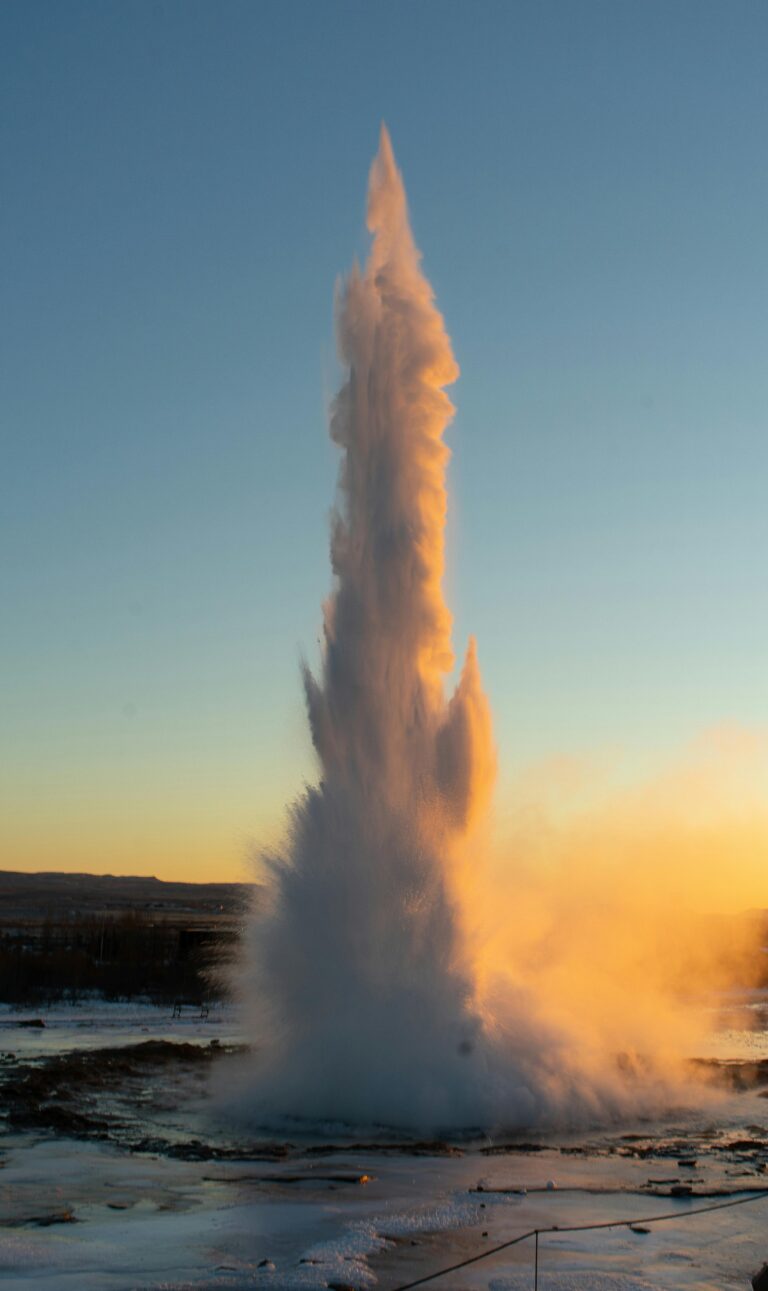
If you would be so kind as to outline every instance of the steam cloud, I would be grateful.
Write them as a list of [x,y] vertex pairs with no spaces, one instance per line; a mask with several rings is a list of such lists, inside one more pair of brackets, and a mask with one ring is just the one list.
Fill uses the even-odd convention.
[[[252,1117],[262,1123],[283,1115],[433,1129],[583,1119],[619,1112],[640,1093],[627,1089],[628,1062],[616,1063],[617,1050],[634,1040],[614,990],[603,1015],[585,1022],[572,968],[600,941],[604,954],[584,982],[593,1004],[611,973],[621,936],[616,904],[604,924],[591,919],[570,960],[561,935],[559,959],[545,964],[537,931],[552,933],[552,899],[504,882],[490,890],[483,866],[482,825],[496,772],[490,710],[482,689],[474,641],[470,641],[457,689],[446,699],[444,679],[453,666],[451,618],[442,596],[448,450],[442,438],[454,410],[444,390],[459,373],[409,226],[404,188],[385,128],[369,182],[368,223],[373,242],[365,268],[353,267],[338,304],[338,345],[348,375],[332,409],[331,436],[342,452],[338,503],[332,521],[331,550],[335,585],[324,611],[325,644],[321,678],[304,671],[307,709],[322,776],[292,807],[289,835],[281,854],[267,858],[269,899],[250,922],[238,986],[255,1035],[245,1097]],[[652,1007],[635,1013],[657,1017],[664,988],[654,981]]]

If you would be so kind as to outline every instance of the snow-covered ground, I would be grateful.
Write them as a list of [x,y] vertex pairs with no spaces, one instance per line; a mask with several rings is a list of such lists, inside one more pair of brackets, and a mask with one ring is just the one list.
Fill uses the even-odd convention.
[[[183,1005],[180,1016],[174,1016],[172,1007],[159,1007],[140,1001],[106,1001],[97,997],[72,1004],[57,1004],[47,1007],[22,1009],[0,1002],[0,1053],[11,1050],[19,1056],[32,1057],[78,1049],[83,1050],[132,1044],[147,1038],[177,1041],[208,1041],[216,1037],[223,1044],[240,1043],[243,1039],[234,1009],[222,1004],[210,1005],[207,1017],[195,1006]],[[42,1027],[31,1025],[39,1021],[43,1023]]]
[[[89,1090],[81,1105],[98,1121],[109,1098],[120,1104],[120,1132],[107,1126],[100,1138],[72,1137],[50,1128],[9,1127],[0,1140],[0,1282],[11,1291],[135,1291],[148,1289],[380,1287],[389,1291],[509,1241],[530,1230],[618,1220],[621,1226],[597,1231],[545,1233],[539,1240],[539,1288],[543,1291],[727,1291],[749,1287],[749,1277],[768,1257],[768,1192],[754,1202],[685,1219],[687,1212],[768,1189],[768,1101],[759,1090],[729,1095],[700,1111],[677,1110],[661,1123],[623,1125],[613,1131],[540,1138],[530,1145],[478,1143],[415,1151],[405,1144],[362,1147],[302,1142],[288,1148],[263,1140],[233,1141],[205,1119],[203,1073],[178,1069],[165,1059],[158,1067],[129,1071],[115,1100],[110,1088]],[[148,1006],[93,1003],[39,1013],[44,1028],[16,1026],[26,1015],[0,1011],[0,1062],[5,1073],[35,1071],[66,1051],[94,1052],[153,1041],[192,1042],[207,1051],[212,1038],[224,1045],[240,1043],[235,1015],[225,1009],[202,1019],[190,1009],[179,1019]],[[534,1243],[529,1239],[434,1282],[446,1291],[512,1291],[533,1287]],[[765,1033],[734,1033],[719,1056],[764,1057]],[[623,1222],[672,1212],[677,1217],[633,1231]],[[669,1195],[682,1186],[691,1187],[692,1196]],[[164,1140],[157,1139],[159,1124],[171,1126]]]

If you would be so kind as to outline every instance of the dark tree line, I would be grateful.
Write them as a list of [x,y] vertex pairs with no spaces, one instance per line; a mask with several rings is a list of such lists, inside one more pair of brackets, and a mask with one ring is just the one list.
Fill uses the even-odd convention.
[[231,928],[200,929],[152,919],[141,912],[131,911],[112,916],[91,915],[59,920],[50,915],[40,927],[0,932],[0,1000],[16,1004],[31,1004],[78,998],[94,991],[109,999],[129,999],[142,995],[163,1004],[180,1000],[198,1004],[222,993],[220,987],[211,987],[211,974],[232,952],[236,936]]

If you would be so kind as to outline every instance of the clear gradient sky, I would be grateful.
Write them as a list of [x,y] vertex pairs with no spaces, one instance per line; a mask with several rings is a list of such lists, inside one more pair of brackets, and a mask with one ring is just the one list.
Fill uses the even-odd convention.
[[521,768],[556,755],[620,755],[645,774],[711,725],[768,726],[768,606],[765,589],[768,380],[768,6],[736,0],[338,2],[5,0],[0,10],[2,560],[0,866],[17,869],[80,869],[198,879],[241,877],[249,842],[275,833],[286,802],[313,772],[297,674],[301,652],[316,658],[321,602],[329,587],[327,522],[338,464],[326,433],[326,404],[338,381],[331,319],[334,281],[366,247],[363,197],[381,119],[387,122],[408,189],[413,223],[461,368],[452,444],[448,595],[456,614],[456,650],[475,632],[500,748],[499,799]]

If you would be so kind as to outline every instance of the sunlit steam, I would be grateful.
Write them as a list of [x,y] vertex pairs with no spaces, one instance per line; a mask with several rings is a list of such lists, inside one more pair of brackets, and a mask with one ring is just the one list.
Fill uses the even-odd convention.
[[330,434],[343,455],[331,539],[334,586],[325,608],[322,676],[304,675],[308,714],[321,777],[294,805],[285,848],[267,860],[268,897],[249,925],[239,988],[255,1032],[246,1099],[256,1120],[286,1115],[428,1128],[509,1125],[610,1115],[650,1095],[669,1074],[678,1036],[676,987],[658,955],[658,922],[645,906],[633,922],[616,891],[596,910],[593,890],[572,865],[526,875],[524,847],[494,876],[482,827],[496,771],[490,714],[471,640],[457,688],[448,698],[444,683],[453,666],[451,617],[443,599],[447,448],[442,438],[454,410],[444,390],[459,373],[410,229],[404,190],[385,129],[369,182],[368,224],[373,240],[365,268],[354,267],[338,300],[338,345],[347,378],[334,404]]

